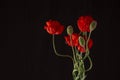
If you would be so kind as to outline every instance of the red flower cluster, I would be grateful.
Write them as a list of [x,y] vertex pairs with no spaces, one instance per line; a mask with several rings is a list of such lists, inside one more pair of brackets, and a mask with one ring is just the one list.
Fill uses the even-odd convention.
[[90,16],[83,16],[79,17],[79,18],[77,22],[78,27],[81,32],[90,32],[90,27],[89,29],[90,24],[93,20],[94,19]]
[[[72,36],[72,45],[70,41],[70,36],[69,35],[64,37],[66,41],[66,43],[70,46],[77,47],[78,50],[83,53],[85,52],[85,48],[84,48],[80,45],[78,41],[79,35],[75,33],[73,33]],[[93,43],[92,39],[91,38],[88,42],[88,48],[90,49],[92,47]]]
[[53,20],[50,20],[46,22],[46,26],[44,26],[44,29],[48,31],[47,32],[50,34],[53,34],[58,35],[62,33],[64,29],[64,26],[62,25],[57,21]]
[[[53,34],[58,35],[62,33],[64,29],[64,26],[57,21],[55,20],[49,20],[48,22],[47,20],[45,27],[44,25],[44,29],[50,34]],[[77,24],[80,31],[83,32],[90,32],[90,25],[93,20],[94,19],[90,16],[83,16],[79,17],[79,19],[77,20]],[[71,45],[70,35],[64,37],[66,41],[66,43],[70,46],[77,47],[77,48],[79,51],[84,53],[85,52],[85,48],[80,45],[78,41],[78,39],[80,35],[75,33],[73,33],[72,36],[72,43]],[[88,48],[90,49],[92,47],[93,43],[92,39],[91,38],[88,42]],[[86,39],[85,40],[86,42]]]
[[[93,42],[91,38],[90,40],[91,34],[91,32],[96,28],[97,24],[98,23],[94,20],[93,19],[91,16],[81,16],[77,21],[78,29],[79,27],[80,32],[79,34],[75,33],[74,32],[73,27],[70,25],[68,26],[66,30],[68,35],[66,36],[64,36],[66,44],[71,47],[73,52],[73,56],[68,55],[64,55],[57,53],[55,46],[55,37],[53,36],[57,35],[62,34],[63,30],[64,30],[64,26],[59,22],[55,20],[51,20],[47,21],[45,26],[44,27],[45,30],[50,34],[52,34],[53,48],[56,55],[58,56],[71,58],[73,62],[73,68],[74,66],[73,72],[73,77],[75,74],[75,77],[72,79],[76,79],[77,78],[81,80],[82,79],[82,80],[85,79],[85,72],[90,70],[92,67],[92,61],[89,55],[89,53],[88,49],[91,49],[93,45]],[[86,69],[82,66],[84,66],[84,61],[87,57],[88,58],[90,62],[90,67],[87,69]],[[82,71],[82,75],[81,73],[80,71],[80,75],[79,75],[76,76],[76,72],[78,72],[78,73],[79,74],[79,69],[80,70]],[[77,53],[86,53],[85,55],[83,54],[85,56],[83,56],[80,54]],[[75,66],[78,66],[77,69]],[[83,76],[81,78],[81,75]]]

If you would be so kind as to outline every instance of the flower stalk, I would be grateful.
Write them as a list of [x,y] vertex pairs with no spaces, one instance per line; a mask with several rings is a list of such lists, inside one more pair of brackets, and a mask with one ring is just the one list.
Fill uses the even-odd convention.
[[73,58],[71,56],[67,55],[62,55],[57,52],[55,45],[55,37],[56,36],[52,35],[52,39],[54,52],[57,56],[70,58],[73,62]]
[[[69,35],[64,37],[67,45],[72,48],[72,54],[73,54],[72,56],[68,55],[63,55],[57,52],[55,42],[55,36],[58,35],[62,34],[63,30],[64,30],[64,26],[59,22],[55,20],[51,20],[47,21],[45,26],[44,27],[44,28],[48,33],[52,35],[52,42],[55,55],[62,57],[65,57],[71,59],[73,63],[73,70],[72,72],[73,80],[85,80],[87,76],[86,77],[86,72],[91,70],[93,66],[92,60],[90,56],[90,49],[92,48],[93,44],[93,40],[91,38],[91,33],[95,30],[97,23],[91,16],[83,16],[79,17],[79,18],[77,22],[78,28],[80,31],[80,33],[74,33],[73,28],[70,24],[67,28],[67,34]],[[86,65],[85,60],[88,59],[89,61],[89,66],[86,70]]]

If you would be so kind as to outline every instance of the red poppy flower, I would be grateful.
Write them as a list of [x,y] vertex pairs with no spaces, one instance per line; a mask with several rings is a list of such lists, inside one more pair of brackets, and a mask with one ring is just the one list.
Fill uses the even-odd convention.
[[72,46],[73,43],[73,46],[78,46],[78,39],[79,35],[75,33],[73,33],[72,36],[72,43],[71,45],[70,36],[69,35],[64,37],[66,41],[66,43],[70,46]]
[[64,26],[57,21],[53,20],[49,20],[48,22],[47,20],[45,27],[44,25],[44,29],[50,34],[53,34],[58,35],[62,33],[64,29]]
[[[83,53],[85,52],[85,48],[84,48],[80,45],[78,41],[79,37],[79,34],[73,33],[72,36],[72,42],[74,47],[77,47],[78,50]],[[69,35],[64,37],[66,42],[68,45],[68,46],[72,46],[70,40],[70,36]],[[92,39],[89,39],[88,43],[88,47],[90,50],[93,45],[93,43]]]
[[79,17],[79,19],[77,20],[77,24],[80,31],[83,32],[90,32],[89,25],[90,27],[90,24],[93,20],[94,19],[90,16],[83,16]]
[[[85,52],[85,48],[84,48],[80,45],[77,46],[77,47],[80,52],[84,53]],[[93,40],[91,39],[89,39],[88,46],[89,49],[91,49],[93,45]]]

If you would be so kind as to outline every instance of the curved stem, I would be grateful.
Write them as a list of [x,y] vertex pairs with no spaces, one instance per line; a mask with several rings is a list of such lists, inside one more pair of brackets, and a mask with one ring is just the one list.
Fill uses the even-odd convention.
[[86,44],[88,45],[89,40],[91,35],[91,31],[88,36],[88,38]]
[[[87,39],[86,44],[86,53],[84,59],[83,57],[84,61],[89,55],[89,51],[88,44],[91,34],[91,32],[90,32]],[[87,33],[86,32],[85,37],[87,37]]]
[[[82,77],[83,75],[82,80],[86,79],[85,78],[85,74],[86,70],[85,72],[85,67],[83,59],[80,61],[84,64],[82,66],[83,72]],[[80,54],[82,58],[82,51]]]
[[56,55],[62,57],[67,57],[71,59],[72,59],[73,62],[73,58],[71,56],[67,55],[62,55],[57,52],[55,46],[55,39],[53,34],[52,38],[53,37],[52,39],[53,43],[53,48]]
[[[93,65],[92,62],[92,61],[89,55],[88,43],[91,35],[91,33],[90,31],[86,44],[87,48],[86,46],[87,55],[86,58],[87,56],[90,62],[90,67],[85,71],[87,71],[91,70]],[[87,52],[87,50],[88,50],[88,51]]]
[[85,72],[84,60],[83,62],[82,60],[83,64],[82,66],[83,68],[83,75],[82,80],[84,80],[86,76],[85,75],[86,70]]
[[90,67],[85,71],[88,71],[92,69],[93,63],[92,65],[92,61],[89,55],[88,58],[90,62]]
[[71,34],[70,36],[70,41],[72,49],[73,54],[74,64],[76,62],[75,51],[73,47],[72,36]]

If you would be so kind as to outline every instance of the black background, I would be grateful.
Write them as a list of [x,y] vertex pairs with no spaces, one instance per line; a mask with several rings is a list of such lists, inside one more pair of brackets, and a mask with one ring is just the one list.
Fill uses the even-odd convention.
[[[118,61],[119,55],[119,25],[120,27],[119,20],[120,16],[119,7],[119,2],[114,0],[113,1],[103,0],[48,0],[44,0],[34,1],[36,0],[28,1],[17,0],[15,1],[10,0],[8,1],[1,1],[0,4],[0,15],[1,23],[0,21],[1,33],[1,42],[3,45],[1,49],[1,54],[4,54],[5,58],[1,60],[3,68],[0,68],[4,71],[1,73],[5,75],[5,76],[2,80],[7,79],[5,78],[16,80],[72,80],[72,63],[70,59],[58,57],[54,54],[52,46],[51,37],[43,28],[45,24],[46,21],[50,19],[54,19],[60,21],[64,26],[70,25],[70,24],[74,26],[74,31],[78,31],[76,23],[79,16],[86,15],[91,15],[98,23],[96,30],[92,33],[92,37],[94,41],[94,45],[92,49],[91,50],[91,55],[93,62],[93,69],[89,72],[86,74],[88,75],[86,80],[118,80],[119,76],[118,72],[119,64],[118,66],[119,60]],[[57,50],[63,54],[69,54],[70,50],[70,49],[65,43],[63,36],[67,34],[64,30],[64,34],[60,35],[61,36],[56,36],[56,40]]]

